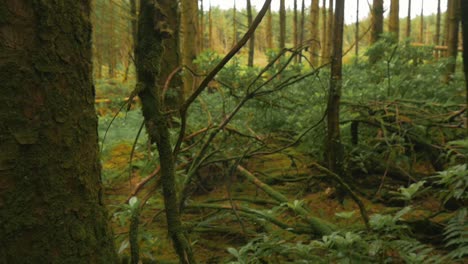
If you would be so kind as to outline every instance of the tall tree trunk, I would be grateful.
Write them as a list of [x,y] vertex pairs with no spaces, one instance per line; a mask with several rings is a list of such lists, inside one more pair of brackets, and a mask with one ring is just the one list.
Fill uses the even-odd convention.
[[399,40],[399,0],[391,0],[390,14],[389,21],[389,32],[393,34],[397,41]]
[[359,26],[360,28],[359,17],[359,0],[357,0],[356,11],[356,16],[355,33],[355,50],[356,62],[358,61],[359,53],[359,43],[360,35],[359,37],[360,31]]
[[[182,37],[183,41],[182,48],[182,64],[192,70],[196,72],[196,67],[194,61],[198,54],[198,46],[193,44],[198,43],[197,39],[198,25],[198,0],[181,0],[181,10],[182,12],[181,17]],[[186,70],[183,76],[184,89],[183,94],[188,96],[192,91],[196,83],[196,79],[190,72]]]
[[212,7],[210,3],[208,14],[209,32],[208,41],[208,45],[211,50],[214,50],[213,39],[213,28],[212,11]]
[[438,0],[437,5],[436,23],[436,30],[434,38],[434,44],[436,45],[440,45],[440,41],[441,23],[441,2],[442,1]]
[[[237,39],[237,16],[236,1],[234,1],[233,12],[233,41],[232,46],[234,46],[236,45],[238,40]],[[270,36],[271,38],[271,35]]]
[[[380,36],[383,32],[383,15],[384,11],[383,6],[383,0],[373,0],[371,23],[372,24],[371,28],[371,32],[370,43],[371,45],[375,43],[379,40]],[[369,61],[371,64],[376,62],[380,57],[379,54],[371,54],[373,55],[369,56]]]
[[200,12],[199,31],[199,44],[200,42],[199,52],[203,52],[205,48],[205,36],[204,38],[205,25],[204,6],[203,0],[200,0]]
[[318,52],[320,40],[319,35],[319,0],[311,0],[310,14],[311,36],[310,56],[310,60],[313,66],[318,66],[319,55]]
[[333,49],[331,71],[330,85],[327,108],[327,133],[326,160],[329,169],[339,175],[343,175],[343,148],[340,136],[339,116],[341,92],[342,86],[342,70],[343,40],[344,18],[344,0],[336,0],[335,23],[333,33]]
[[[465,84],[466,93],[465,94],[466,105],[468,105],[468,2],[462,0],[461,3],[461,15],[462,29],[463,35],[462,40],[463,38],[463,64],[464,68]],[[468,136],[468,111],[465,111],[465,120],[466,136]]]
[[285,48],[286,36],[286,17],[285,0],[280,0],[280,8],[279,12],[280,26],[280,34],[279,45],[280,49],[284,49]]
[[460,10],[460,0],[448,0],[448,9],[447,13],[448,19],[448,32],[446,33],[448,37],[447,40],[447,56],[451,60],[447,63],[447,67],[445,75],[444,80],[447,83],[451,82],[456,69],[456,60],[458,52],[458,37],[460,17],[459,8]]
[[115,39],[115,26],[114,28],[115,20],[115,15],[114,4],[112,0],[109,0],[109,13],[108,15],[110,20],[109,27],[109,37],[107,50],[108,52],[108,77],[111,78],[115,78],[116,76],[115,67],[116,69],[116,60]]
[[[303,45],[304,41],[304,37],[305,15],[305,0],[302,0],[301,11],[300,32],[299,41],[299,42],[301,46]],[[302,61],[302,50],[301,50],[299,58],[299,63],[303,62]]]
[[61,4],[51,0],[36,1],[16,0],[3,0],[0,5],[2,12],[0,20],[0,77],[2,81],[0,88],[0,232],[0,263],[117,263],[117,256],[114,247],[112,233],[107,223],[108,217],[103,204],[97,129],[97,118],[94,106],[94,91],[92,78],[91,45],[90,1],[61,0]]
[[370,43],[373,44],[377,42],[383,32],[383,15],[384,11],[383,4],[383,0],[373,0],[371,23],[372,25],[371,30],[371,34]]
[[334,10],[333,12],[334,6],[334,2],[333,0],[329,0],[328,18],[327,25],[327,31],[326,46],[326,50],[324,59],[326,63],[330,62],[331,58],[333,45],[334,19]]
[[[174,158],[172,154],[172,147],[170,141],[170,135],[168,127],[168,121],[165,114],[163,102],[161,99],[161,90],[154,86],[161,71],[161,64],[164,51],[163,41],[178,37],[175,33],[165,28],[166,22],[164,19],[169,15],[162,2],[154,2],[151,0],[141,0],[138,30],[138,40],[135,52],[138,83],[137,87],[142,104],[142,108],[146,129],[151,143],[156,143],[158,150],[161,169],[161,177],[168,230],[169,235],[172,239],[174,248],[179,257],[180,263],[193,263],[195,262],[190,243],[183,229],[178,204],[177,193],[175,187],[175,173]],[[195,13],[195,20],[197,20],[197,13]]]
[[267,34],[266,32],[267,45],[268,49],[272,49],[274,48],[273,41],[272,19],[272,15],[271,6],[270,6],[267,13],[267,26],[266,24],[267,30],[266,28]]
[[[179,30],[180,26],[179,15],[179,6],[177,1],[169,0],[157,0],[166,15],[164,20],[165,26],[165,30],[172,32],[173,36],[178,36],[165,39],[163,43],[164,51],[162,55],[161,62],[164,67],[161,67],[157,80],[157,88],[163,89],[169,77],[177,68],[181,66],[182,58],[180,51],[180,45]],[[168,87],[168,91],[166,91],[164,96],[165,104],[165,110],[178,110],[184,99],[183,81],[180,74],[173,75]]]
[[411,0],[408,0],[407,18],[406,23],[406,32],[405,36],[406,38],[410,38],[411,34],[411,6],[412,8]]
[[[253,67],[254,62],[254,58],[255,40],[255,34],[254,32],[249,40],[249,44],[248,63],[248,67]],[[248,27],[249,27],[252,25],[253,17],[252,13],[251,0],[247,0],[247,9]]]
[[419,39],[420,43],[424,43],[424,3],[425,2],[421,1],[421,9],[420,20],[420,24]]
[[322,0],[322,23],[321,40],[320,44],[321,48],[321,64],[325,64],[327,61],[327,51],[326,46],[328,34],[327,21],[327,17],[326,0]]
[[[293,3],[293,44],[294,48],[298,48],[298,15],[297,0],[294,0]],[[294,58],[294,62],[297,63],[298,61],[298,56],[295,56]]]

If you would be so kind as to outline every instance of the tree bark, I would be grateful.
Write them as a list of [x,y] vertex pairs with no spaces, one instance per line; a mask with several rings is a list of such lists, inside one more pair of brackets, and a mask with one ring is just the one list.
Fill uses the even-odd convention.
[[285,48],[286,36],[286,15],[285,4],[285,0],[280,0],[280,8],[279,12],[280,20],[280,34],[279,45],[280,49],[284,49]]
[[390,14],[389,21],[389,32],[393,34],[397,41],[399,40],[399,0],[391,0]]
[[446,72],[444,78],[444,82],[447,83],[451,82],[456,69],[456,60],[458,52],[458,36],[460,17],[459,9],[460,7],[460,0],[448,0],[448,9],[447,13],[448,19],[448,32],[446,32],[447,36],[448,36],[447,41],[447,57],[451,59],[447,64]]
[[344,152],[340,136],[339,116],[341,92],[342,86],[342,72],[343,40],[344,18],[344,0],[336,0],[335,23],[333,34],[333,49],[331,71],[330,86],[328,98],[327,113],[327,135],[326,158],[327,164],[329,169],[339,175],[344,175],[343,164],[343,152]]
[[[236,45],[238,40],[237,39],[237,16],[236,1],[234,1],[233,12],[233,41],[232,46],[234,46]],[[271,38],[271,35],[270,36]]]
[[117,263],[117,256],[114,247],[112,233],[107,223],[108,217],[102,201],[102,188],[98,146],[97,121],[94,105],[94,92],[92,79],[90,1],[63,0],[60,5],[55,1],[2,0],[0,6],[0,77],[2,81],[0,88],[0,232],[0,263]]
[[424,3],[422,0],[421,5],[420,22],[420,26],[419,39],[420,43],[424,43]]
[[200,0],[200,12],[199,31],[199,35],[198,39],[199,39],[200,46],[198,51],[201,52],[203,52],[205,48],[205,39],[204,35],[205,29],[205,22],[204,9],[204,5],[203,0]]
[[172,239],[174,248],[179,257],[180,263],[195,263],[195,261],[189,241],[183,229],[178,204],[177,193],[175,187],[175,169],[169,130],[168,127],[168,121],[165,114],[161,91],[155,85],[157,78],[161,73],[161,64],[164,51],[164,47],[163,42],[170,39],[179,37],[174,32],[167,29],[165,20],[169,15],[164,8],[163,2],[154,2],[151,0],[141,0],[138,30],[138,40],[135,52],[138,82],[137,87],[138,94],[141,100],[146,129],[151,143],[156,143],[158,149],[161,172],[161,177],[168,230],[169,235]]
[[356,62],[358,61],[359,53],[359,42],[360,36],[359,37],[360,28],[359,30],[360,25],[359,20],[359,0],[357,0],[356,11],[356,16],[355,33],[355,50]]
[[[255,40],[255,33],[254,33],[249,40],[249,44],[248,63],[248,67],[253,67],[254,62],[254,58]],[[252,13],[251,0],[247,0],[247,9],[248,27],[249,27],[252,25],[253,17]]]
[[311,37],[310,56],[310,60],[312,64],[314,67],[318,66],[319,55],[318,52],[320,38],[319,37],[319,0],[311,0],[310,17],[311,33]]

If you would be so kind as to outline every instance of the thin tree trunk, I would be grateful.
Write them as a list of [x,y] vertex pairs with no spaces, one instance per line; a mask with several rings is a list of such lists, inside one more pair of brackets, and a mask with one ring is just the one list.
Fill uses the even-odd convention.
[[[294,0],[293,3],[293,44],[294,48],[298,48],[298,15],[297,0]],[[298,61],[298,56],[295,56],[294,58],[294,62],[297,63]]]
[[329,0],[328,18],[327,25],[327,30],[326,47],[326,51],[324,59],[326,63],[330,62],[331,58],[332,51],[333,45],[334,19],[334,10],[333,12],[334,6],[334,2],[333,0]]
[[200,42],[199,52],[203,52],[205,48],[205,40],[204,36],[205,24],[204,7],[204,3],[203,0],[200,0],[200,15],[199,30],[200,34],[199,35],[199,44]]
[[411,34],[411,6],[412,8],[411,0],[408,0],[407,18],[406,25],[406,38],[410,38]]
[[212,7],[210,4],[209,9],[208,17],[209,21],[209,34],[208,38],[209,48],[212,50],[214,50],[213,39],[213,28],[212,11]]
[[286,15],[285,4],[285,0],[280,0],[280,8],[279,12],[280,20],[280,34],[279,45],[280,49],[284,49],[285,48],[286,36]]
[[[237,14],[236,5],[236,1],[234,1],[233,12],[233,41],[232,46],[234,46],[236,45],[238,40],[237,39]],[[270,37],[271,39],[271,34]]]
[[3,0],[0,6],[2,11],[0,26],[0,114],[0,239],[0,263],[118,263],[107,213],[103,204],[103,194],[99,156],[97,127],[98,123],[94,105],[94,92],[92,76],[92,27],[90,21],[91,5],[89,0],[63,0],[59,2],[50,0],[34,1],[18,0]]
[[359,13],[359,0],[357,0],[356,16],[355,33],[355,50],[356,62],[358,61],[359,53],[359,43],[360,35],[359,37],[360,31],[359,26],[360,28]]
[[322,0],[322,25],[321,40],[320,44],[321,48],[321,64],[325,64],[327,61],[327,51],[326,46],[328,34],[327,21],[327,17],[326,0]]
[[[437,8],[436,23],[436,32],[434,38],[434,44],[436,45],[440,45],[441,39],[441,2],[442,1],[438,0]],[[435,58],[438,59],[439,59],[440,55],[440,51],[435,51]]]
[[[300,31],[299,42],[301,46],[303,45],[304,41],[304,35],[305,17],[305,0],[302,0],[301,11]],[[301,50],[299,58],[299,63],[303,62],[302,61],[302,50]]]
[[[253,67],[254,63],[254,59],[255,39],[255,34],[254,32],[249,40],[249,44],[248,63],[248,67]],[[251,0],[247,0],[247,9],[248,27],[249,27],[252,25],[253,19],[251,3]]]
[[425,2],[421,1],[421,7],[420,22],[420,26],[419,39],[420,43],[424,43],[424,11],[424,3]]
[[115,26],[114,28],[115,20],[115,15],[114,4],[112,0],[109,0],[109,17],[110,21],[109,26],[109,37],[107,50],[108,52],[108,77],[111,78],[115,78],[116,76],[115,68],[116,68],[115,36]]
[[[465,87],[466,91],[465,95],[466,105],[468,105],[468,2],[463,0],[461,0],[461,20],[462,24],[463,40],[463,61],[465,80]],[[465,120],[466,136],[468,136],[468,111],[465,111]]]
[[451,82],[456,69],[456,60],[458,52],[458,43],[460,15],[459,11],[460,5],[460,0],[448,0],[449,8],[447,12],[448,18],[448,32],[446,33],[448,37],[447,46],[447,56],[451,60],[447,63],[447,67],[444,79],[444,82],[447,83]]
[[393,34],[397,41],[399,40],[399,0],[391,0],[390,14],[389,25],[389,32]]
[[[163,102],[161,98],[161,90],[154,86],[161,71],[162,54],[164,50],[163,41],[172,38],[178,37],[175,33],[162,28],[167,22],[163,20],[169,15],[160,1],[156,6],[152,0],[141,0],[138,33],[138,40],[135,52],[138,82],[137,89],[142,104],[142,108],[146,129],[151,143],[156,143],[158,150],[161,169],[161,176],[168,232],[173,242],[173,246],[179,257],[180,263],[195,263],[190,243],[183,229],[178,204],[177,192],[175,188],[175,170],[167,118],[165,114]],[[196,11],[195,14],[191,13],[192,19],[198,20]]]
[[311,0],[310,15],[311,35],[310,56],[310,60],[313,66],[318,66],[319,60],[319,53],[318,55],[319,43],[320,39],[319,38],[319,0]]
[[342,86],[342,70],[343,40],[344,18],[344,0],[336,0],[335,23],[333,34],[333,49],[331,70],[330,87],[328,98],[327,113],[327,137],[326,158],[327,164],[329,169],[339,175],[343,175],[343,147],[341,143],[339,120],[340,120],[339,116],[341,92]]

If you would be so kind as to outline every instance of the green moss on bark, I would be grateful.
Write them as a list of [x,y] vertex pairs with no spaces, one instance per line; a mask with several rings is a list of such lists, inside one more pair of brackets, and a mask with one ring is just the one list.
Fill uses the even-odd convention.
[[100,167],[98,157],[97,130],[97,118],[95,113],[91,77],[91,26],[89,22],[89,1],[15,0],[4,0],[1,8],[14,5],[19,6],[4,24],[0,19],[0,78],[2,82],[0,92],[0,164],[0,263],[116,263],[117,259],[112,239],[112,233],[107,224],[107,214],[101,199]]

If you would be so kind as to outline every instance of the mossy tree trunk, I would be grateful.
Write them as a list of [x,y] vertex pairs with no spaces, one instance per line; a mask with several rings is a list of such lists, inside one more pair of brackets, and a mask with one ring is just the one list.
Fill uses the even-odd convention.
[[108,217],[102,201],[102,191],[98,150],[97,119],[94,106],[94,90],[92,82],[90,0],[77,1],[73,0],[53,1],[0,0],[0,129],[0,263],[116,263],[117,257],[114,248],[112,233],[107,223]]
[[328,35],[327,30],[328,32],[327,23],[327,17],[326,0],[322,0],[322,22],[321,29],[322,27],[321,36],[321,40],[320,44],[321,48],[321,64],[323,64],[327,62],[327,59],[325,59],[327,55],[326,52],[326,44]]
[[329,0],[329,6],[327,18],[327,35],[325,43],[325,47],[324,58],[323,56],[324,63],[328,63],[331,61],[331,57],[333,45],[333,41],[334,23],[334,10],[333,12],[334,6],[334,2],[333,0]]
[[168,24],[165,20],[169,14],[168,7],[164,3],[169,4],[171,1],[142,0],[140,4],[140,11],[138,23],[138,39],[135,51],[139,96],[141,100],[147,133],[148,133],[151,143],[156,143],[158,149],[161,171],[161,177],[167,223],[169,235],[172,239],[174,248],[179,257],[180,263],[195,263],[190,244],[185,234],[183,229],[178,206],[177,193],[175,189],[175,170],[167,118],[164,112],[164,108],[161,91],[155,84],[158,83],[158,79],[161,73],[163,53],[165,53],[164,42],[178,37],[175,32],[167,28]]
[[330,84],[327,109],[327,133],[326,160],[329,169],[339,175],[343,175],[343,146],[341,142],[340,134],[339,117],[340,103],[342,84],[342,70],[343,40],[344,18],[344,0],[336,0],[335,18],[333,36],[333,47]]
[[[297,48],[298,46],[298,37],[299,39],[298,32],[298,13],[297,0],[294,0],[293,3],[293,44],[294,48]],[[294,58],[294,62],[297,63],[298,61],[298,56],[295,56]]]
[[[305,0],[302,0],[301,7],[301,13],[300,28],[299,41],[300,45],[303,45],[304,39],[304,35],[305,27],[304,29],[305,21]],[[299,56],[299,63],[303,62],[302,61],[302,51],[301,49]]]

